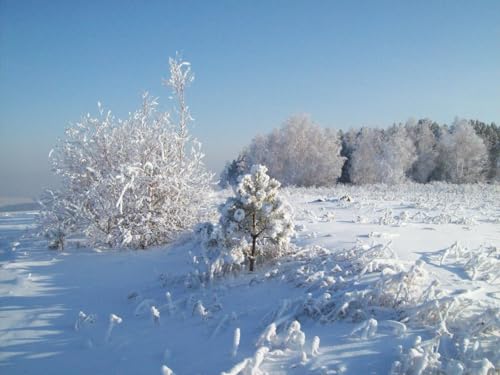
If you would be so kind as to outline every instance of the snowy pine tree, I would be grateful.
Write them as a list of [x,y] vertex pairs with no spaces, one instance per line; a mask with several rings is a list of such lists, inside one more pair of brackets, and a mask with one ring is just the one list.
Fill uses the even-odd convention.
[[255,262],[258,256],[265,258],[279,256],[287,246],[293,231],[290,207],[279,194],[280,182],[267,176],[267,167],[260,165],[253,165],[250,174],[244,175],[235,191],[236,197],[229,197],[221,209],[220,227],[229,245],[240,246],[241,243],[248,244],[246,252],[250,271],[254,270]]

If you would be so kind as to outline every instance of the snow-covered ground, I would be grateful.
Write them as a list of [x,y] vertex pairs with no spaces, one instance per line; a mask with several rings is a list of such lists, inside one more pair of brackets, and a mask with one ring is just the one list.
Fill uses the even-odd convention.
[[288,189],[284,191],[295,211],[296,234],[293,243],[295,253],[273,264],[258,265],[255,273],[241,273],[210,281],[197,274],[200,248],[196,240],[188,237],[166,248],[143,251],[101,251],[73,246],[63,253],[46,249],[46,242],[33,239],[29,234],[34,225],[34,212],[0,213],[0,374],[157,374],[173,372],[177,374],[349,374],[426,373],[424,367],[443,370],[450,374],[470,373],[487,374],[489,367],[500,367],[500,185],[415,185],[359,187],[341,186],[331,189]]

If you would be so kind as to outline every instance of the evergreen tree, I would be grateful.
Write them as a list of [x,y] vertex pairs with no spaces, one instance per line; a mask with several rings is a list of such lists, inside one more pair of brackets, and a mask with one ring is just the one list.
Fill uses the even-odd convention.
[[267,258],[279,256],[286,248],[293,233],[293,226],[291,218],[291,208],[285,200],[279,194],[280,182],[267,176],[267,167],[260,165],[253,165],[249,174],[244,175],[235,191],[235,197],[230,197],[221,208],[220,226],[224,237],[236,246],[241,246],[242,242],[248,244],[246,255],[249,262],[249,270],[253,272],[257,257]]
[[225,188],[229,186],[237,186],[239,182],[239,177],[248,172],[249,170],[248,164],[246,159],[247,159],[245,155],[239,155],[238,158],[229,163],[229,161],[226,165],[220,176],[219,185],[221,188]]

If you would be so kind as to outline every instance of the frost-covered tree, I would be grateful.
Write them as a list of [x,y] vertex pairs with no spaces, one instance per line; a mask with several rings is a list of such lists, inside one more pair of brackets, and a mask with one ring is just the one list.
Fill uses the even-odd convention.
[[438,151],[436,138],[432,128],[432,122],[426,118],[415,123],[410,121],[405,124],[409,136],[415,145],[416,153],[416,159],[412,166],[410,173],[413,180],[417,182],[424,183],[429,182],[429,181],[437,166]]
[[68,129],[49,156],[53,170],[62,180],[61,189],[54,194],[56,198],[48,203],[42,217],[52,217],[64,223],[70,216],[74,222],[71,229],[81,231],[86,234],[91,244],[101,246],[142,248],[162,244],[171,240],[180,232],[196,224],[206,205],[210,191],[211,175],[206,170],[202,162],[203,156],[198,142],[190,136],[187,128],[191,117],[184,98],[185,89],[193,79],[189,63],[176,59],[169,59],[171,79],[167,80],[177,104],[175,116],[159,111],[157,101],[146,93],[143,97],[142,107],[128,116],[126,120],[118,120],[109,112],[104,112],[99,103],[99,116],[94,118],[89,115]]
[[383,182],[390,184],[400,183],[405,181],[413,164],[416,159],[416,152],[415,147],[408,135],[407,129],[401,125],[395,125],[383,132],[384,136],[384,143],[382,149],[382,154],[381,161],[382,167],[381,169]]
[[482,139],[484,143],[487,148],[489,156],[489,162],[487,174],[487,178],[490,180],[500,180],[500,127],[495,124],[496,123],[487,124],[483,122],[475,120],[476,121],[471,121],[471,125],[473,126],[476,133]]
[[356,184],[363,184],[384,183],[391,184],[403,182],[406,178],[407,174],[415,160],[415,149],[413,144],[407,135],[405,127],[400,126],[394,126],[387,130],[368,128],[362,128],[356,139],[351,157],[349,174],[352,182]]
[[366,128],[362,128],[359,133],[356,139],[350,162],[350,166],[349,175],[352,183],[357,184],[368,184],[379,183],[381,182],[379,161],[380,161],[381,150],[383,146],[382,133],[380,129]]
[[249,164],[262,164],[267,166],[272,177],[277,179],[285,185],[308,186],[327,186],[335,184],[341,173],[345,158],[340,155],[341,147],[339,136],[337,131],[322,128],[312,122],[309,116],[300,115],[289,118],[281,128],[276,129],[266,136],[259,136],[253,139],[251,143],[243,153],[246,157]]
[[456,119],[450,131],[443,134],[440,144],[440,157],[444,178],[449,181],[455,183],[472,183],[480,181],[484,179],[488,161],[487,149],[483,141],[475,132],[473,127],[468,121]]
[[287,202],[281,197],[279,191],[280,183],[267,175],[267,167],[260,165],[253,165],[250,174],[244,175],[235,191],[235,197],[229,197],[221,209],[220,227],[223,235],[231,245],[241,246],[241,242],[247,245],[246,255],[249,262],[249,270],[253,272],[257,256],[264,258],[277,256],[286,248],[293,233],[293,226],[291,216],[291,209]]
[[374,163],[377,159],[378,149],[381,143],[380,139],[382,134],[376,129],[366,128],[362,128],[356,138],[353,149],[351,154],[349,174],[351,182],[355,184],[368,184],[378,182],[377,172],[378,166]]

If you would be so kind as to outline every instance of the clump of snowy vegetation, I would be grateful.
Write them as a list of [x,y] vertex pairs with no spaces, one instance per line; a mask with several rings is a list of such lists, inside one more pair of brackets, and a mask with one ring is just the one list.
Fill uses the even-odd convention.
[[41,216],[42,232],[53,240],[53,246],[64,248],[64,238],[77,231],[83,232],[93,246],[144,248],[169,242],[181,232],[199,222],[207,205],[212,175],[204,167],[200,143],[189,135],[188,126],[192,119],[185,98],[185,90],[194,79],[189,63],[176,58],[170,60],[170,79],[164,83],[172,89],[176,105],[174,114],[159,111],[157,100],[145,93],[141,107],[124,120],[119,120],[99,105],[99,116],[95,118],[88,115],[67,130],[65,136],[50,153],[51,168],[61,179],[61,187],[58,191],[47,194],[42,201],[43,209]]
[[279,272],[284,278],[307,291],[304,296],[293,299],[286,299],[263,319],[263,323],[269,324],[258,342],[271,346],[276,342],[277,333],[285,323],[295,319],[302,320],[309,318],[326,324],[347,320],[358,324],[350,334],[363,340],[374,338],[379,328],[391,331],[395,336],[406,337],[409,328],[428,330],[431,338],[424,342],[419,337],[409,349],[401,348],[400,357],[393,365],[391,374],[420,374],[444,371],[449,374],[448,369],[458,367],[463,369],[463,374],[478,368],[493,368],[491,362],[499,363],[495,351],[500,331],[499,307],[483,308],[479,310],[467,292],[451,296],[427,270],[423,261],[418,259],[414,264],[398,260],[389,243],[370,246],[361,244],[343,251],[333,251],[316,245],[293,256],[299,263],[288,265]]
[[[252,357],[246,358],[232,367],[229,372],[222,372],[221,375],[241,375],[268,374],[261,367],[264,361],[268,358],[274,360],[292,353],[297,353],[303,366],[309,360],[305,350],[306,342],[306,334],[301,330],[301,325],[298,321],[294,320],[289,324],[287,329],[278,334],[274,323],[268,326],[261,335],[256,343],[257,349]],[[320,339],[316,335],[311,342],[309,353],[312,357],[319,355],[319,349]]]
[[462,247],[457,241],[453,245],[443,251],[438,265],[450,264],[457,265],[463,268],[463,269],[471,280],[482,280],[492,284],[500,281],[500,249],[493,246],[482,246],[476,249],[469,249]]

